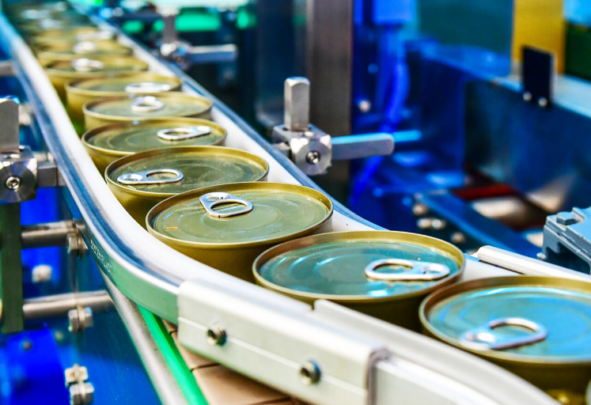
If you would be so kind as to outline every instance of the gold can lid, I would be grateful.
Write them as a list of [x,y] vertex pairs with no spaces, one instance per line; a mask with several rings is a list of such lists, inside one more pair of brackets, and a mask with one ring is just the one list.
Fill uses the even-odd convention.
[[208,186],[229,183],[258,181],[266,178],[269,167],[265,160],[255,155],[235,149],[212,146],[197,146],[193,147],[179,147],[151,150],[134,154],[117,160],[108,166],[105,174],[107,182],[118,187],[139,195],[162,196],[170,196],[190,190]]
[[203,97],[190,95],[183,93],[178,93],[165,93],[154,96],[139,96],[133,95],[121,97],[100,98],[87,103],[84,107],[84,113],[96,117],[110,119],[146,119],[164,117],[184,117],[197,116],[208,112],[213,105],[211,101]]
[[142,71],[148,69],[148,64],[145,62],[133,57],[126,57],[110,58],[106,57],[104,58],[80,58],[70,61],[56,61],[48,63],[45,67],[46,71],[52,74],[73,75],[80,74],[84,76],[96,74],[99,75],[107,73]]
[[331,217],[333,209],[331,201],[324,193],[302,186],[278,183],[259,182],[228,184],[195,190],[176,196],[157,205],[149,213],[147,219],[149,231],[174,243],[180,243],[186,246],[205,247],[243,247],[265,243],[277,242],[295,237],[318,228]]
[[226,130],[216,123],[206,120],[190,118],[169,119],[165,118],[139,122],[110,124],[94,128],[83,135],[82,140],[86,146],[105,153],[124,156],[133,153],[142,152],[148,150],[166,148],[177,146],[199,146],[216,145],[223,142],[227,134]]
[[86,57],[86,58],[101,57],[114,57],[131,55],[133,50],[114,41],[81,41],[73,44],[69,43],[63,43],[40,45],[37,49],[39,58],[61,60],[69,60]]
[[142,73],[131,74],[121,77],[101,79],[82,79],[71,82],[67,84],[68,91],[90,95],[94,97],[110,97],[125,96],[128,94],[154,94],[171,91],[178,90],[182,84],[181,80],[176,77],[165,76],[147,72],[140,72]]

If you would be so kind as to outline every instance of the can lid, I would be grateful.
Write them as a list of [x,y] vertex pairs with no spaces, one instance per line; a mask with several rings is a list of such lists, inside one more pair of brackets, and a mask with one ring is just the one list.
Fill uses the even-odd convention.
[[[140,194],[146,194],[156,196],[168,196],[203,187],[228,183],[257,181],[264,178],[268,171],[268,164],[262,159],[255,155],[235,149],[211,146],[196,146],[194,147],[179,147],[151,150],[142,152],[119,159],[111,164],[106,171],[107,180],[112,184]],[[130,176],[134,174],[139,176]]]
[[205,120],[187,118],[185,119],[163,119],[156,121],[122,124],[111,124],[95,128],[84,134],[82,140],[89,147],[109,153],[121,153],[125,154],[145,151],[152,149],[167,148],[173,146],[202,146],[219,144],[225,139],[226,135],[225,129],[213,122]]
[[317,227],[329,219],[332,213],[332,204],[327,196],[315,190],[301,186],[277,183],[258,182],[252,183],[229,184],[196,190],[174,197],[156,206],[148,215],[149,230],[159,236],[192,246],[217,247],[258,244],[290,237]]
[[73,43],[65,42],[43,44],[38,47],[39,55],[47,58],[64,56],[79,57],[92,57],[110,55],[114,56],[127,55],[131,54],[132,52],[131,48],[120,44],[114,41],[90,41],[86,40]]
[[461,272],[463,265],[461,254],[455,247],[437,239],[407,233],[378,231],[367,231],[363,232],[343,232],[313,236],[281,245],[262,254],[255,263],[255,277],[275,290],[287,290],[292,294],[310,297],[349,300],[383,299],[397,297],[406,297],[416,293],[426,294],[426,290],[457,277]]
[[124,72],[144,70],[148,67],[147,63],[133,57],[111,58],[102,58],[93,57],[91,58],[79,58],[69,61],[56,61],[48,63],[45,67],[45,69],[55,74],[86,73],[96,73],[98,74],[108,72]]
[[68,87],[72,90],[80,92],[88,92],[95,96],[122,96],[128,93],[133,94],[151,94],[170,91],[178,89],[182,83],[178,78],[154,74],[154,73],[143,72],[127,76],[105,79],[77,80],[68,84]]
[[84,107],[84,111],[92,115],[127,118],[142,118],[171,117],[175,116],[179,117],[196,116],[207,112],[212,106],[212,102],[204,97],[190,95],[182,93],[164,93],[156,96],[137,96],[133,95],[122,97],[101,98],[87,103]]
[[577,281],[578,285],[554,278],[519,276],[480,280],[460,284],[435,294],[424,303],[421,312],[424,325],[437,336],[459,347],[491,357],[530,362],[575,361],[591,361],[591,285]]

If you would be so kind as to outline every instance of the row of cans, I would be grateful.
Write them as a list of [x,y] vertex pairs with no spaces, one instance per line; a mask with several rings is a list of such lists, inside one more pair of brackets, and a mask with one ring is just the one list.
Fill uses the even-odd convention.
[[[310,304],[319,299],[330,300],[377,318],[425,334],[504,367],[551,394],[563,404],[584,404],[583,394],[591,377],[591,284],[563,279],[519,276],[484,279],[458,283],[466,264],[465,256],[456,247],[441,240],[415,234],[386,231],[369,231],[312,233],[331,230],[332,201],[322,192],[297,185],[267,182],[269,163],[253,154],[224,146],[227,130],[210,120],[212,103],[205,98],[181,93],[181,80],[148,72],[148,64],[134,57],[129,49],[115,42],[112,33],[98,29],[62,3],[45,3],[41,8],[13,8],[14,23],[24,32],[60,96],[67,104],[72,120],[85,120],[86,130],[80,139],[113,193],[134,219],[162,242],[205,264],[268,289]],[[66,28],[55,22],[45,29],[28,21],[43,18],[73,23]]]

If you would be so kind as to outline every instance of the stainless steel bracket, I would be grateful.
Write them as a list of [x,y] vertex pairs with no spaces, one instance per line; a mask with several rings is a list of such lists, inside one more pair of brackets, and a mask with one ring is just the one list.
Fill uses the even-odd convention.
[[284,93],[285,101],[284,124],[273,127],[272,141],[279,150],[292,160],[302,171],[310,176],[324,174],[334,160],[349,160],[381,155],[390,155],[394,149],[394,139],[392,134],[382,133],[332,137],[309,123],[310,95],[310,83],[306,77],[292,77],[285,80]]
[[217,284],[202,280],[185,281],[180,287],[178,303],[179,308],[178,335],[181,344],[188,348],[257,380],[265,382],[280,390],[315,404],[336,405],[363,405],[369,403],[370,389],[368,382],[375,362],[388,357],[388,352],[380,342],[352,332],[345,332],[341,329],[328,327],[322,322],[314,318],[314,313],[308,305],[290,300],[267,291],[258,292],[256,296],[244,294],[243,290],[234,289],[230,286]]

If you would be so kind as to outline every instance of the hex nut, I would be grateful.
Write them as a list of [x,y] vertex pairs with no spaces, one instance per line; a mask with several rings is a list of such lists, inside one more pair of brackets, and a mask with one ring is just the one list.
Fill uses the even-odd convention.
[[207,330],[206,335],[207,341],[210,345],[214,346],[216,345],[221,346],[225,344],[227,337],[225,330],[221,324],[214,324]]
[[311,385],[316,383],[320,380],[321,376],[321,371],[318,365],[313,361],[308,361],[301,365],[299,373],[300,379],[303,384],[307,385]]

